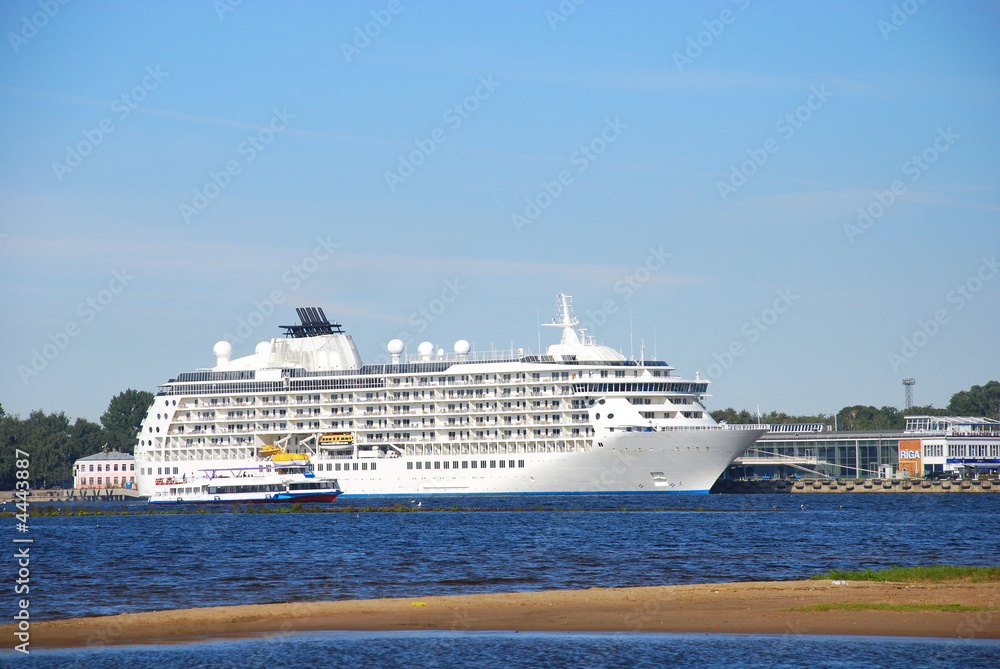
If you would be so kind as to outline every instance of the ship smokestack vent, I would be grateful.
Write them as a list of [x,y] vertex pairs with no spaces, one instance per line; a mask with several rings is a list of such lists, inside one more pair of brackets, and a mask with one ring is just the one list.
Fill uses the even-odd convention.
[[295,338],[334,334],[344,334],[340,323],[329,321],[321,308],[313,307],[295,308],[300,321],[300,325],[285,325],[279,326],[285,330],[285,336]]

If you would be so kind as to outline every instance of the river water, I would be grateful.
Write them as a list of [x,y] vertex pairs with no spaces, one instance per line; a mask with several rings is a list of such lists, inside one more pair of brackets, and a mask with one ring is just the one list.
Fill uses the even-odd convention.
[[[781,495],[661,495],[419,498],[402,502],[416,512],[264,513],[232,512],[113,516],[32,517],[30,531],[16,536],[32,538],[30,610],[33,620],[199,606],[733,581],[802,579],[827,570],[939,564],[1000,565],[997,525],[1000,495],[785,494]],[[28,665],[4,653],[11,666],[106,666],[112,662],[136,666],[263,666],[272,653],[305,667],[324,648],[339,648],[336,664],[436,666],[480,665],[510,654],[520,666],[662,666],[679,663],[724,667],[783,649],[778,659],[794,662],[814,651],[823,655],[821,666],[857,666],[829,664],[840,644],[868,646],[880,640],[820,638],[796,639],[696,635],[492,634],[358,634],[329,633],[163,647],[33,652]],[[933,640],[896,640],[882,660],[868,653],[864,665],[903,666],[892,658],[910,658],[905,666],[934,666],[937,653],[974,667],[981,652],[996,657],[997,644]],[[396,505],[399,498],[337,501],[332,508]],[[237,645],[239,657],[260,659],[247,665],[225,663]],[[0,519],[8,543],[14,538],[14,518]],[[6,573],[17,574],[12,550],[6,550]],[[373,663],[363,658],[379,647],[385,662]],[[200,653],[213,661],[194,663],[185,653]],[[7,589],[7,610],[16,611],[12,589]],[[761,665],[778,666],[773,655]],[[442,645],[456,650],[440,656]],[[622,647],[630,661],[620,664]]]

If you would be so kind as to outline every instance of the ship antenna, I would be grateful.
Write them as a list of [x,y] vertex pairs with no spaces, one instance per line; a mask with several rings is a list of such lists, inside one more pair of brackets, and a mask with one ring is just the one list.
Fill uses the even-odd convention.
[[630,308],[630,360],[634,360],[634,355],[633,334],[633,327],[632,316],[633,312]]
[[540,310],[536,307],[536,328],[537,336],[538,354],[541,355],[540,330],[541,325],[540,320]]

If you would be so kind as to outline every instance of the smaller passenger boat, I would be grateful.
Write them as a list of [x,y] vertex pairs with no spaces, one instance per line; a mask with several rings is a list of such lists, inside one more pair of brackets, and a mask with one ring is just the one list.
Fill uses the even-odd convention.
[[315,475],[307,461],[293,460],[268,462],[254,467],[217,468],[200,470],[202,476],[189,480],[170,478],[157,479],[153,493],[148,500],[148,504],[274,503],[305,502],[332,502],[342,492],[336,479]]

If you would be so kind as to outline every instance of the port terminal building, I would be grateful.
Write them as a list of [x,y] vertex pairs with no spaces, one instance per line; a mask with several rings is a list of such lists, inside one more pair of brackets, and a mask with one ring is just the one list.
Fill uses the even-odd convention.
[[903,431],[850,431],[834,430],[822,423],[806,424],[768,425],[770,431],[762,437],[723,473],[721,480],[817,478],[919,478],[932,475],[953,476],[964,478],[996,477],[1000,472],[1000,420],[974,417],[908,416]]

